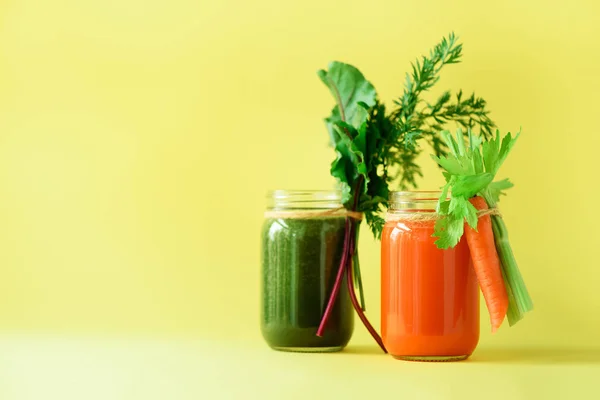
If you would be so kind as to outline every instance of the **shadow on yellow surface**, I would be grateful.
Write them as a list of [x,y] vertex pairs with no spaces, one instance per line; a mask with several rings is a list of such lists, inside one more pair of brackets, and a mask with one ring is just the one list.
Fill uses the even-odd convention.
[[[476,351],[466,362],[471,363],[503,363],[526,364],[600,364],[600,349],[589,349],[577,348],[573,349],[565,348],[530,348],[526,349],[512,348],[501,348],[489,349],[483,348]],[[377,346],[363,345],[357,346],[348,346],[342,354],[371,355],[385,355]]]

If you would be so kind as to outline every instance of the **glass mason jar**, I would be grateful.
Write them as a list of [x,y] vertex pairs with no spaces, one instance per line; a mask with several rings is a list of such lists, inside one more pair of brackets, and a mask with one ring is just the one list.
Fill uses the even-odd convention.
[[[345,214],[338,212],[342,208],[340,191],[280,191],[271,192],[262,231],[262,302],[261,325],[262,334],[268,345],[277,350],[305,352],[330,352],[342,350],[350,340],[353,330],[353,307],[347,290],[340,290],[322,338],[316,335],[322,317],[335,281],[341,260],[345,233]],[[344,277],[342,288],[346,285]]]
[[453,248],[442,250],[437,248],[432,237],[436,218],[435,207],[441,192],[392,192],[381,244],[381,290],[382,302],[381,307],[382,339],[390,354],[399,359],[418,361],[452,361],[467,359],[474,350],[479,340],[479,289],[466,240],[462,240]]

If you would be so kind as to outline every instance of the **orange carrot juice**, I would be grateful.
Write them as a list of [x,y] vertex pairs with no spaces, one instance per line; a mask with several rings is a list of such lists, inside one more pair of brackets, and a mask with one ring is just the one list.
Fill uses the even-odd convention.
[[[479,338],[479,291],[467,243],[464,239],[454,248],[444,250],[438,249],[434,243],[436,239],[432,237],[435,223],[433,209],[417,209],[413,207],[435,207],[435,192],[398,192],[392,194],[389,214],[382,236],[381,316],[383,341],[390,354],[399,359],[427,361],[448,361],[465,359],[474,351]],[[401,201],[403,197],[410,196],[406,203]],[[399,207],[401,212],[395,212],[394,207]]]

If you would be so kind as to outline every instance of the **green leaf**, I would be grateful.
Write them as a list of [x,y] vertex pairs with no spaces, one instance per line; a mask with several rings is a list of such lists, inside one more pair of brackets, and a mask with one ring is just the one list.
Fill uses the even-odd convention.
[[448,215],[450,202],[449,200],[446,200],[439,202],[436,210],[438,214],[443,215]]
[[496,190],[504,190],[512,188],[515,185],[507,178],[504,179],[499,181],[493,182],[490,184],[490,188],[494,188]]
[[513,146],[520,135],[519,133],[513,138],[510,132],[503,138],[496,164],[496,169],[499,169],[507,157]]
[[495,139],[491,139],[487,141],[482,144],[482,150],[485,168],[486,172],[494,174],[498,171],[497,165],[499,146],[500,134],[498,129],[495,134],[497,134]]
[[457,130],[456,137],[456,141],[458,149],[460,156],[465,156],[466,154],[465,141],[464,136],[462,131],[459,127]]
[[353,141],[354,146],[361,154],[362,161],[366,163],[367,158],[368,160],[367,149],[367,122],[365,121],[359,128],[357,133]]
[[440,214],[444,215],[448,213],[449,201],[447,200],[448,192],[449,189],[453,182],[454,178],[450,177],[447,183],[443,186],[436,208],[436,212]]
[[463,234],[464,230],[464,220],[460,219],[451,219],[448,224],[447,229],[448,235],[452,237],[451,247],[454,247],[460,240]]
[[456,246],[460,240],[464,231],[464,219],[458,219],[450,215],[443,218],[436,220],[433,237],[439,238],[435,242],[438,248],[445,249]]
[[482,142],[482,138],[481,137],[474,134],[471,129],[468,130],[469,146],[471,151],[479,151],[479,148]]
[[435,155],[431,155],[431,158],[441,167],[445,170],[452,175],[459,175],[464,174],[468,172],[461,163],[458,158],[448,157],[436,157]]
[[495,175],[511,150],[520,134],[519,132],[514,138],[509,132],[501,141],[499,131],[496,131],[496,138],[495,138],[483,143],[482,150],[485,167],[487,172],[494,174]]
[[480,150],[479,148],[473,148],[471,152],[473,169],[475,173],[479,174],[484,172],[484,168],[483,159],[481,155]]
[[474,229],[477,230],[478,220],[477,209],[469,202],[467,202],[467,212],[465,216],[465,218],[469,226]]
[[331,175],[338,180],[339,189],[342,193],[342,204],[346,205],[351,203],[352,199],[352,189],[349,184],[348,185],[349,180],[347,176],[346,165],[346,160],[338,154],[338,158],[332,162],[330,170]]
[[457,197],[453,195],[451,196],[448,212],[448,214],[452,214],[458,218],[464,218],[467,212],[465,203],[469,202],[468,201],[461,197]]
[[474,173],[479,174],[484,172],[484,168],[483,159],[481,155],[480,149],[483,139],[482,137],[475,135],[471,129],[468,130],[469,152],[468,156],[472,158],[472,169]]
[[[331,175],[337,178],[341,182],[343,189],[345,184],[351,188],[350,193],[354,189],[357,179],[362,175],[365,180],[364,189],[368,181],[367,168],[365,162],[363,153],[357,144],[361,145],[360,136],[367,134],[364,132],[358,132],[351,126],[340,121],[335,124],[335,148],[337,156],[331,167]],[[352,193],[349,198],[344,198],[344,205],[347,206],[351,204]]]
[[376,196],[372,197],[367,195],[365,195],[361,198],[360,205],[360,209],[358,210],[362,211],[371,210],[373,207],[383,203],[387,203],[387,199],[386,197]]
[[[330,63],[327,70],[322,70],[318,71],[318,75],[323,82],[328,87],[338,105],[336,106],[338,113],[332,113],[332,122],[336,122],[336,118],[353,126],[357,129],[367,120],[369,108],[375,105],[376,101],[376,92],[374,87],[364,76],[358,69],[351,65],[335,61]],[[363,105],[367,105],[366,109]]]
[[385,224],[385,219],[378,215],[374,212],[369,211],[365,213],[365,217],[368,224],[373,234],[376,239],[381,239],[381,235]]
[[334,106],[329,117],[325,118],[325,121],[327,129],[329,134],[330,140],[330,145],[335,148],[335,133],[334,124],[337,122],[341,121],[341,117],[340,115],[338,105]]
[[389,189],[388,184],[385,177],[378,175],[377,171],[373,169],[370,172],[369,177],[368,194],[373,197],[377,197],[386,198],[386,203],[389,196]]
[[[360,193],[354,193],[359,185],[361,193],[367,193],[370,178],[368,173],[371,168],[368,163],[372,162],[367,153],[370,140],[369,136],[368,121],[371,108],[376,104],[376,93],[372,84],[366,80],[360,71],[351,65],[338,62],[331,62],[328,70],[320,70],[318,74],[321,80],[327,85],[337,104],[326,121],[332,144],[335,149],[337,158],[332,163],[330,173],[339,181],[343,194],[343,203],[346,208],[354,208],[354,196],[360,196]],[[362,176],[363,181],[359,181]]]
[[460,157],[460,152],[457,144],[449,131],[442,131],[441,135],[449,149],[450,149],[452,154],[456,157]]
[[493,202],[492,204],[499,202],[501,195],[505,195],[504,191],[514,186],[508,179],[504,179],[504,180],[493,182],[488,186],[487,191],[488,194],[491,198]]
[[466,199],[463,197],[456,197],[452,196],[448,206],[447,214],[452,218],[464,222],[465,219],[470,226],[476,228],[478,220],[477,211],[475,207]]
[[485,189],[492,181],[494,176],[490,173],[483,173],[475,175],[459,175],[455,176],[455,180],[452,186],[452,196],[461,196],[467,199],[474,196],[479,192]]

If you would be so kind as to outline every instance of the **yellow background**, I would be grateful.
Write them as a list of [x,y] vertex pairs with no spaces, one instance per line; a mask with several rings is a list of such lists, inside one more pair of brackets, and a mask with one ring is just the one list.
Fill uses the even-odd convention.
[[[130,335],[259,341],[259,232],[268,188],[330,188],[329,165],[333,155],[322,120],[334,103],[314,72],[334,59],[357,64],[387,102],[401,94],[404,75],[413,59],[454,29],[464,43],[464,63],[446,68],[433,96],[446,88],[473,91],[486,98],[502,131],[524,128],[522,137],[501,172],[517,185],[502,202],[514,249],[537,309],[521,323],[492,336],[484,313],[481,346],[598,346],[600,323],[597,210],[598,188],[598,94],[600,90],[600,8],[594,1],[499,1],[495,2],[270,0],[158,1],[2,0],[0,10],[0,331],[21,333]],[[379,249],[365,228],[360,245],[371,322],[379,326]],[[429,158],[422,158],[426,175],[420,188],[435,189],[442,181]],[[357,320],[354,343],[372,343]]]

